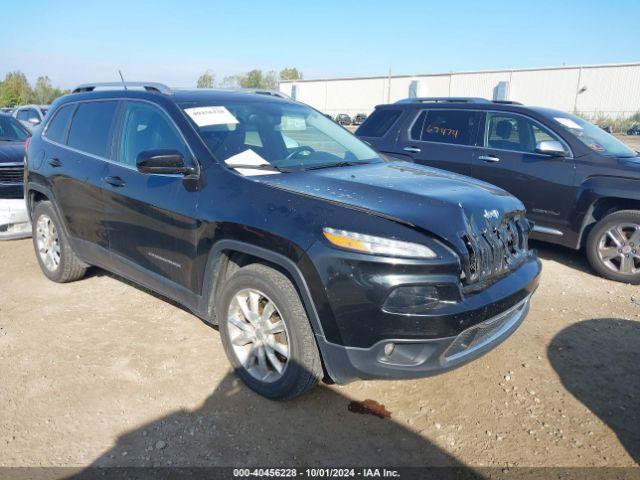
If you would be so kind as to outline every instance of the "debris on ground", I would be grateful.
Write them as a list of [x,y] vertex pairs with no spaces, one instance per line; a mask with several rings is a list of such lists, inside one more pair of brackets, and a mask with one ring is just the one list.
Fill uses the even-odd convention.
[[354,413],[367,414],[373,415],[378,417],[382,419],[386,418],[391,417],[391,412],[387,410],[385,406],[375,401],[376,400],[367,399],[361,402],[359,401],[351,401],[348,406],[348,410]]

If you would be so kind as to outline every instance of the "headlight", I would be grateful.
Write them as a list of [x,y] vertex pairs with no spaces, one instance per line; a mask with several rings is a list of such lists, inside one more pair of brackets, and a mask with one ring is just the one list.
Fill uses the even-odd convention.
[[334,245],[345,249],[364,253],[382,255],[399,257],[420,258],[437,258],[437,254],[433,250],[426,246],[420,244],[395,240],[386,238],[357,233],[325,227],[323,233],[327,240]]

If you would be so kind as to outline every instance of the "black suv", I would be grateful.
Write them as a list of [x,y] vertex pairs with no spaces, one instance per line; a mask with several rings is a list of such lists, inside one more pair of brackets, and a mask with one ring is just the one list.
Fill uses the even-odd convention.
[[389,105],[380,105],[355,134],[379,151],[414,162],[472,176],[503,188],[523,201],[528,211],[528,218],[534,222],[532,237],[577,249],[584,246],[591,265],[601,275],[612,280],[640,284],[640,158],[638,154],[601,129],[573,115],[552,109],[524,106],[515,102],[490,101],[476,98],[412,98]]
[[479,356],[509,336],[525,317],[542,266],[526,244],[530,227],[521,202],[500,189],[472,179],[400,161],[386,161],[356,137],[307,105],[270,95],[223,91],[173,91],[162,85],[134,83],[125,89],[117,84],[84,85],[54,103],[50,115],[31,140],[27,152],[27,194],[37,258],[46,277],[61,283],[81,278],[89,264],[105,268],[179,302],[206,321],[218,325],[226,353],[239,376],[255,391],[272,398],[290,398],[300,394],[323,378],[343,384],[357,378],[413,378],[445,371]]

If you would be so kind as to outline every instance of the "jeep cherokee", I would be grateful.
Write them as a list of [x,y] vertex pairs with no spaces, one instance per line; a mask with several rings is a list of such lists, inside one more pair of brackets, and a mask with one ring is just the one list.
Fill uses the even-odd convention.
[[291,398],[307,390],[320,379],[343,383],[359,378],[413,378],[443,372],[480,356],[508,337],[524,319],[542,267],[527,243],[530,228],[522,203],[499,188],[468,178],[435,169],[384,159],[350,133],[307,105],[273,95],[208,90],[178,91],[159,84],[85,84],[55,102],[43,128],[37,130],[27,149],[27,194],[36,256],[45,275],[56,283],[80,279],[89,265],[103,267],[180,303],[208,322],[218,326],[227,356],[239,376],[254,390],[270,398]]

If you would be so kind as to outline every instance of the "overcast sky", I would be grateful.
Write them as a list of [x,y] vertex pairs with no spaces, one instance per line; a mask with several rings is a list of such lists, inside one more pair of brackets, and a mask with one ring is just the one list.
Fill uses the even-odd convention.
[[9,71],[22,70],[32,82],[40,75],[49,75],[54,85],[69,88],[83,82],[117,80],[117,70],[121,69],[128,80],[160,81],[173,86],[194,86],[198,76],[208,68],[219,78],[253,69],[278,70],[288,65],[302,70],[306,78],[383,75],[391,68],[394,73],[405,74],[525,67],[609,63],[640,61],[640,0],[522,1],[413,0],[247,1],[242,0],[214,1],[66,1],[3,0],[0,18],[0,79]]

